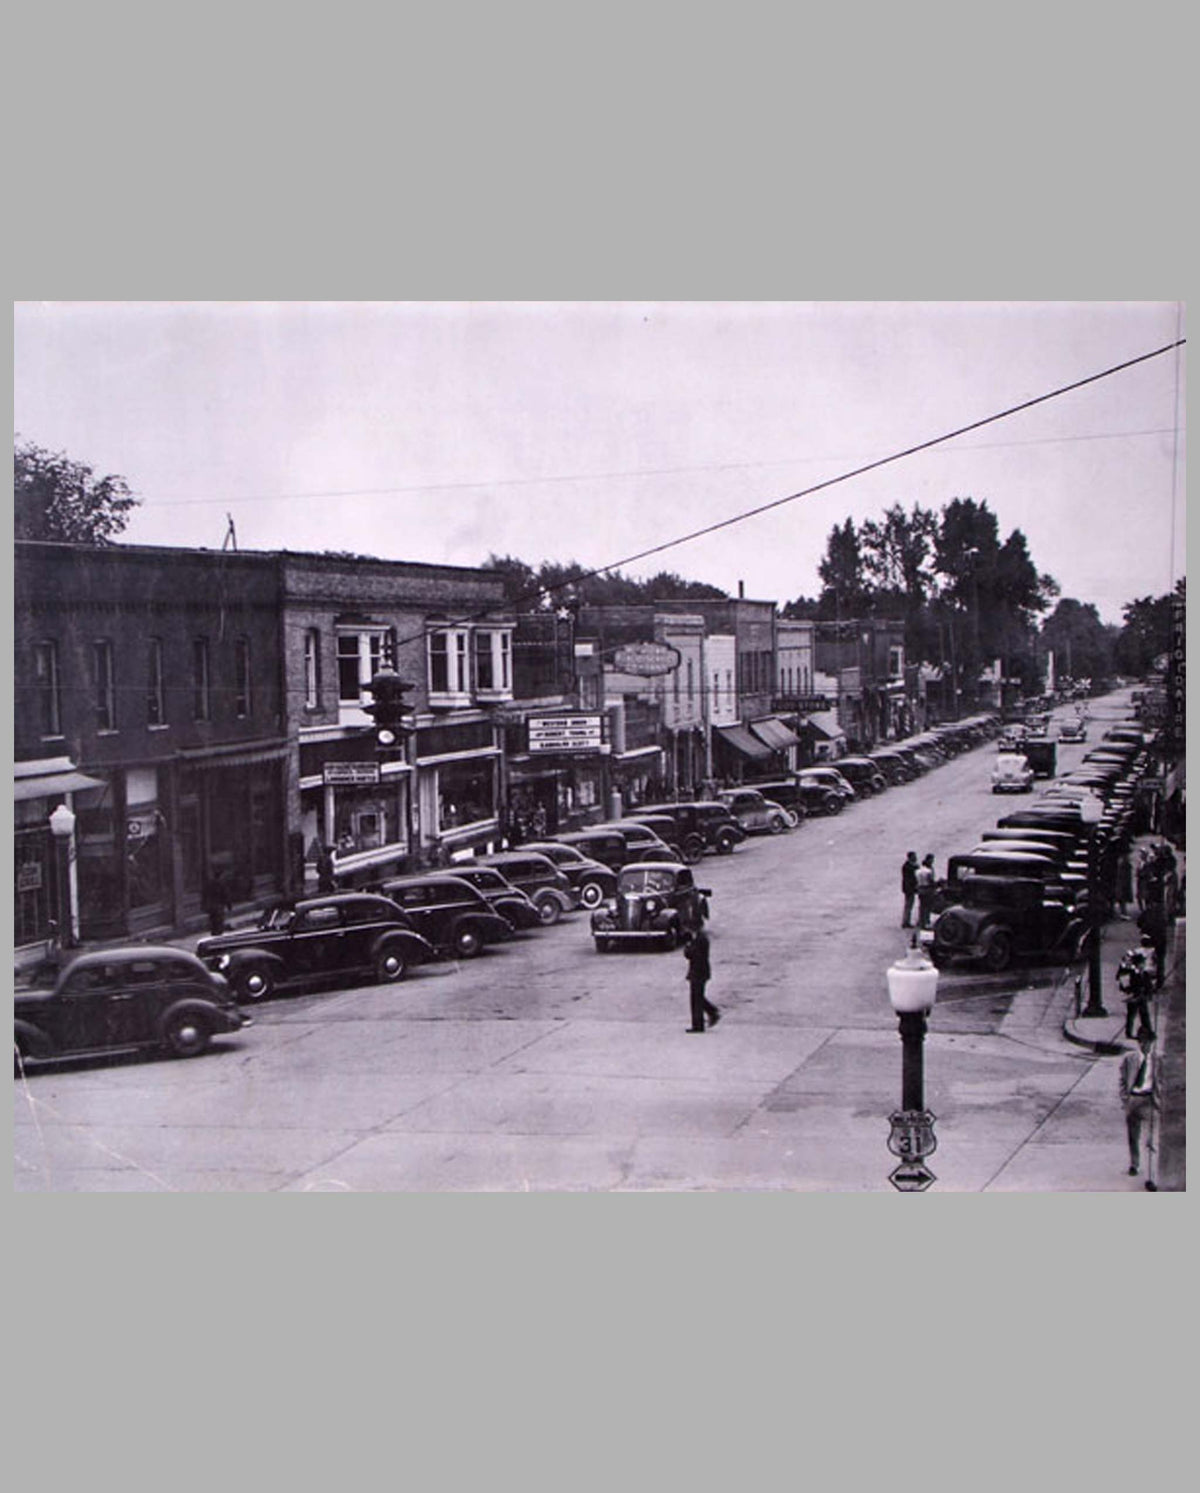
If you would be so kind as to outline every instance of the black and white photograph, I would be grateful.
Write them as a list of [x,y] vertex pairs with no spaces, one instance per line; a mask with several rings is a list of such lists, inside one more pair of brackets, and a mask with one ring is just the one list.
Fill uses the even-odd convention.
[[1186,604],[1186,312],[1180,301],[374,301],[23,301],[14,306],[14,1187],[20,1193],[1143,1193],[1185,1191]]

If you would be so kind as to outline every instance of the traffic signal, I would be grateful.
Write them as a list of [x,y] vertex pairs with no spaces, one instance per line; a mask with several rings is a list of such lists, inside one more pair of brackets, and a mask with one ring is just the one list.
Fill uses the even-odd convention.
[[402,734],[414,730],[413,722],[407,715],[405,696],[415,686],[390,669],[382,669],[373,677],[369,686],[375,701],[362,707],[373,717],[376,750],[382,754],[399,747]]

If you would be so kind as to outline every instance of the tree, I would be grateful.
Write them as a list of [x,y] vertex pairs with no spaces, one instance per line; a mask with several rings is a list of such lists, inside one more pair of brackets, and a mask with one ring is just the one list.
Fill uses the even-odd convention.
[[14,518],[16,539],[66,542],[99,546],[111,545],[128,524],[131,510],[139,504],[124,478],[112,474],[98,478],[91,467],[18,438],[14,453]]
[[[1139,677],[1148,673],[1158,658],[1170,651],[1172,636],[1172,593],[1155,598],[1147,596],[1132,601],[1123,608],[1124,625],[1116,644],[1116,666],[1122,673]],[[1173,595],[1186,596],[1186,577],[1176,583]]]
[[869,614],[871,599],[858,536],[851,518],[847,517],[843,526],[835,525],[828,537],[826,555],[817,568],[823,587],[818,607],[822,618],[857,618]]
[[1044,647],[1054,654],[1056,678],[1090,679],[1096,681],[1107,678],[1112,673],[1115,629],[1107,627],[1100,618],[1096,607],[1071,598],[1062,598],[1041,627],[1041,637]]

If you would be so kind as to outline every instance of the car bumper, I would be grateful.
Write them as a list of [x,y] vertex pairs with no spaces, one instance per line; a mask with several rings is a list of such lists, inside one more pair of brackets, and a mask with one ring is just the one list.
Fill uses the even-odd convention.
[[675,933],[673,929],[663,930],[623,930],[615,929],[610,931],[602,930],[593,930],[593,940],[616,943],[671,944],[675,941]]

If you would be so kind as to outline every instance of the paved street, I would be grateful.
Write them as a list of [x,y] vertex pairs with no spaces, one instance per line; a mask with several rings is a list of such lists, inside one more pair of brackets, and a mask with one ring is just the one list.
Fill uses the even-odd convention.
[[[712,995],[726,1019],[699,1044],[690,1036],[682,954],[595,955],[583,912],[469,962],[422,968],[399,986],[341,989],[276,1000],[254,1009],[255,1026],[193,1062],[131,1060],[37,1072],[15,1086],[16,1187],[20,1190],[132,1190],[779,1189],[890,1192],[887,1114],[899,1105],[900,1045],[884,982],[885,967],[904,951],[898,869],[906,851],[934,852],[940,874],[948,854],[968,849],[1010,803],[989,793],[990,745],[956,758],[921,779],[781,837],[753,839],[728,858],[705,858],[697,875],[712,891]],[[999,977],[944,972],[926,1046],[926,1102],[938,1117],[937,1190],[1129,1190],[1113,1061],[1071,1045],[1061,1035],[1071,975],[1060,965]],[[1117,699],[1094,704],[1090,744],[1060,747],[1060,770],[1069,770],[1119,712]]]

